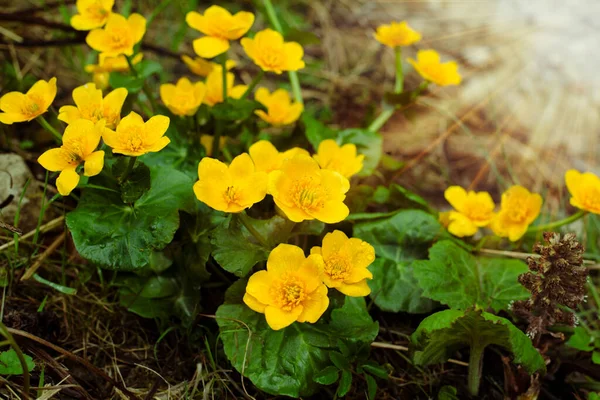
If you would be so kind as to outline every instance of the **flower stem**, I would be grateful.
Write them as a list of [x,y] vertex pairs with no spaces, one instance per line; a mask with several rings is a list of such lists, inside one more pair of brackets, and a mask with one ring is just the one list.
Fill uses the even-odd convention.
[[[263,0],[263,4],[268,18],[271,24],[275,30],[281,34],[283,34],[283,30],[281,25],[279,21],[271,0]],[[289,78],[292,89],[293,94],[296,102],[303,105],[303,101],[302,94],[297,72],[295,71],[288,71]]]
[[404,80],[402,62],[402,51],[400,46],[395,48],[395,58],[396,76],[394,93],[398,94],[402,93],[403,89],[403,84]]
[[254,79],[251,81],[250,85],[248,85],[247,89],[240,98],[241,99],[245,99],[254,89],[264,76],[264,71],[261,69]]
[[[147,108],[142,105],[142,108],[144,108],[144,112],[148,113],[150,118],[154,113],[157,109],[157,106],[151,92],[148,87],[145,80],[142,85],[142,90],[148,99],[150,103],[151,109],[149,114]],[[137,79],[141,78],[138,72],[134,66],[132,60],[132,56],[125,56],[126,59],[133,76]]]
[[223,102],[226,102],[228,97],[227,84],[227,74],[228,72],[226,66],[227,56],[227,52],[226,52],[224,53],[223,53],[221,65],[222,65],[222,83],[223,89],[222,87],[223,93]]
[[468,375],[468,387],[469,391],[472,396],[477,396],[479,390],[481,375],[482,371],[484,346],[477,342],[476,342],[471,345],[470,350],[469,364]]
[[578,212],[566,218],[551,223],[540,225],[530,227],[527,231],[529,233],[543,231],[550,231],[562,226],[567,225],[585,216],[587,212],[584,210],[579,210]]
[[372,121],[370,125],[368,126],[367,130],[371,132],[378,132],[380,128],[384,125],[395,112],[395,108],[389,105],[385,105],[383,110],[376,119]]
[[255,229],[245,211],[243,211],[237,214],[236,214],[241,222],[244,226],[256,239],[262,246],[268,249],[271,248],[268,243],[259,232]]
[[125,170],[119,179],[120,182],[125,182],[127,178],[132,171],[134,167],[137,157],[129,157],[129,161],[127,166]]
[[62,136],[55,128],[51,126],[47,120],[41,115],[39,115],[36,119],[44,129],[51,133],[57,142],[57,143],[62,144]]

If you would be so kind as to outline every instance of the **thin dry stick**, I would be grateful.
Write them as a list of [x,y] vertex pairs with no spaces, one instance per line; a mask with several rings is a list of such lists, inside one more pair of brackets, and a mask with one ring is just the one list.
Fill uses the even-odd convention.
[[[43,233],[59,226],[63,223],[64,219],[64,215],[56,218],[41,226],[40,227],[38,232]],[[33,230],[21,236],[19,240],[24,240],[35,235],[36,231],[37,230]],[[14,245],[14,240],[11,241],[0,246],[0,252],[4,250],[9,248]]]
[[[371,343],[372,347],[388,349],[396,350],[401,351],[409,351],[408,347],[381,342],[375,342]],[[451,363],[462,366],[464,366],[468,367],[469,365],[468,363],[461,361],[453,359],[448,359],[448,362]]]
[[47,259],[63,242],[66,236],[66,231],[53,241],[50,245],[38,258],[33,265],[27,269],[23,275],[20,280],[23,281],[31,278],[36,272],[38,268],[42,265],[43,261]]

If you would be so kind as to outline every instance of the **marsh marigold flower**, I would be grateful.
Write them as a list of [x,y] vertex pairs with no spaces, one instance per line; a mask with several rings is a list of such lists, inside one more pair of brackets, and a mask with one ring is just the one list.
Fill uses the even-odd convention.
[[271,142],[266,140],[260,140],[249,147],[249,153],[255,165],[256,171],[263,171],[268,173],[280,169],[285,159],[289,159],[299,154],[309,156],[309,152],[304,149],[296,147],[280,153]]
[[456,62],[452,61],[441,63],[439,54],[434,50],[419,50],[417,54],[417,61],[411,58],[408,59],[418,73],[426,80],[434,83],[440,86],[457,85],[461,83],[461,76],[458,71],[458,66]]
[[[203,134],[202,136],[201,134],[200,141],[201,144],[205,149],[207,157],[212,155],[212,148],[214,140],[214,136],[212,135]],[[219,139],[219,148],[221,151],[225,145],[227,140],[227,136],[221,136]]]
[[292,222],[315,219],[327,223],[336,223],[345,219],[349,213],[349,209],[343,202],[349,189],[349,181],[340,174],[334,171],[320,169],[316,161],[306,155],[300,154],[288,159],[284,160],[280,169],[270,173],[268,191],[273,197],[276,204]]
[[284,89],[277,89],[271,94],[268,89],[261,87],[255,92],[255,100],[262,104],[267,108],[267,112],[260,110],[255,111],[255,114],[265,121],[275,126],[288,125],[298,120],[303,110],[303,105],[299,103],[291,101],[289,93]]
[[284,42],[283,37],[280,33],[270,29],[266,29],[257,33],[253,39],[249,38],[242,38],[241,43],[247,55],[264,71],[270,71],[280,75],[284,71],[296,71],[306,66],[302,59],[304,54],[302,46],[295,42]]
[[367,279],[372,279],[373,275],[367,268],[375,259],[375,252],[373,247],[368,243],[357,238],[348,238],[342,231],[336,230],[333,232],[327,233],[323,239],[322,247],[313,247],[310,254],[317,254],[322,256],[324,261],[323,274],[323,281],[327,287],[334,288],[348,296],[359,297],[369,295],[370,289],[367,283]]
[[[219,65],[213,62],[206,60],[202,58],[198,57],[193,58],[186,55],[182,55],[181,58],[183,62],[187,65],[191,72],[199,76],[206,77],[211,73],[213,69]],[[226,67],[228,71],[236,66],[236,62],[233,60],[226,60]]]
[[76,106],[62,106],[59,111],[58,119],[68,124],[80,119],[86,119],[95,123],[104,119],[107,128],[114,129],[119,122],[122,107],[128,93],[127,89],[123,88],[118,88],[109,93],[103,98],[101,90],[96,88],[95,84],[90,83],[76,88],[72,91],[72,96]]
[[57,89],[56,84],[56,78],[51,78],[48,82],[41,80],[37,81],[26,93],[12,92],[7,93],[0,98],[0,110],[3,111],[0,115],[0,122],[9,125],[18,122],[30,121],[45,113],[55,98]]
[[[85,71],[93,74],[93,81],[97,88],[104,89],[108,86],[109,82],[110,72],[128,72],[130,68],[126,58],[124,55],[114,56],[107,56],[104,54],[100,54],[98,64],[90,64],[85,66]],[[137,53],[131,61],[133,65],[139,64],[143,57],[143,53]]]
[[198,168],[199,181],[194,184],[193,190],[198,199],[212,208],[221,211],[233,213],[240,212],[265,198],[267,189],[267,174],[263,172],[257,172],[251,159],[247,153],[243,153],[234,158],[229,166],[216,159],[205,157],[200,161]]
[[600,178],[591,172],[581,173],[574,169],[566,171],[565,178],[567,187],[571,195],[570,204],[577,208],[597,214],[600,214]]
[[541,196],[530,192],[522,186],[517,185],[511,187],[502,194],[500,211],[498,212],[490,226],[496,235],[502,237],[508,237],[510,241],[516,241],[522,237],[526,232],[529,226],[539,215],[543,201]]
[[108,57],[122,55],[131,56],[134,51],[134,45],[140,42],[146,31],[146,20],[142,15],[135,13],[131,14],[127,19],[119,14],[111,13],[106,24],[103,28],[94,29],[87,35],[86,40],[87,44],[93,49],[102,53]]
[[363,166],[364,155],[357,155],[357,147],[353,144],[345,144],[340,147],[334,139],[325,139],[319,144],[318,151],[313,157],[319,164],[321,168],[335,171],[347,178],[349,178],[361,171]]
[[168,117],[160,115],[152,116],[145,124],[142,117],[135,112],[131,112],[128,116],[124,117],[118,125],[116,131],[106,128],[102,135],[105,144],[112,148],[113,153],[117,153],[132,156],[140,156],[150,152],[158,152],[170,143],[170,139],[164,135],[168,128],[170,121]]
[[249,278],[243,300],[248,307],[257,312],[265,314],[266,321],[273,330],[280,330],[296,322],[305,323],[303,322],[314,323],[323,315],[329,304],[327,287],[321,282],[321,274],[323,263],[321,256],[315,254],[305,257],[303,250],[299,247],[287,244],[280,244],[269,254],[266,270],[258,271]]
[[447,188],[444,194],[445,198],[452,206],[456,210],[451,212],[446,216],[449,220],[448,231],[452,234],[459,237],[472,236],[477,232],[478,228],[487,226],[493,220],[495,204],[488,192],[481,192],[467,191],[461,187],[457,186],[452,186]]
[[77,30],[85,31],[101,27],[106,23],[111,14],[114,3],[114,0],[77,0],[76,5],[78,13],[72,17],[70,22],[72,27]]
[[186,77],[181,77],[175,85],[169,83],[160,85],[160,96],[162,101],[173,114],[180,116],[190,116],[194,115],[203,101],[206,91],[206,85],[202,82],[197,82],[192,84]]
[[101,139],[101,134],[104,129],[104,120],[96,123],[89,120],[79,119],[68,126],[65,130],[63,137],[63,143],[61,147],[49,150],[45,152],[38,158],[38,162],[47,170],[55,172],[59,171],[61,172],[56,182],[57,188],[60,194],[64,196],[68,196],[72,190],[79,184],[80,177],[76,170],[81,163],[84,163],[84,176],[94,176],[100,173],[104,164],[104,151],[100,150],[96,151]]
[[244,35],[250,28],[254,22],[254,14],[247,12],[241,11],[233,15],[225,9],[216,5],[207,8],[203,15],[194,11],[186,13],[186,23],[192,28],[206,35],[206,36],[193,41],[193,48],[197,55],[204,58],[212,58],[225,52],[230,48],[229,41],[238,39]]
[[[206,80],[206,93],[204,99],[204,103],[212,107],[216,104],[223,102],[223,90],[222,67],[220,66],[214,68],[212,72],[208,76]],[[247,86],[245,85],[234,85],[235,78],[233,73],[227,73],[227,93],[228,97],[238,99],[245,93]]]
[[377,41],[389,47],[393,48],[401,46],[408,46],[421,40],[421,34],[410,27],[405,20],[401,22],[393,22],[388,25],[382,25],[378,27],[374,35]]

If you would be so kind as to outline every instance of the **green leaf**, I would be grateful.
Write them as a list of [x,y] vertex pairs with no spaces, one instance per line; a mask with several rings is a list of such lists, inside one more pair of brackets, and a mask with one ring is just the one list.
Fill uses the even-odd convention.
[[317,391],[320,385],[314,379],[320,371],[331,365],[327,349],[332,346],[331,340],[315,325],[304,323],[295,323],[288,327],[277,331],[272,330],[266,323],[264,315],[254,312],[244,305],[238,304],[226,304],[220,306],[216,313],[217,320],[220,330],[225,353],[230,361],[237,370],[252,381],[259,389],[274,395],[284,395],[292,397],[309,396]]
[[[22,375],[24,372],[18,356],[15,350],[11,347],[9,350],[0,352],[0,375]],[[29,373],[34,369],[35,365],[31,357],[23,353],[23,357]]]
[[331,314],[331,319],[330,326],[332,330],[340,336],[351,342],[367,342],[370,344],[377,336],[379,332],[379,324],[373,321],[366,307],[366,300],[362,297],[352,297],[346,296],[344,304],[341,308],[334,309]]
[[[151,188],[131,205],[124,205],[118,193],[90,188],[86,188],[76,209],[66,215],[66,223],[72,235],[75,246],[79,253],[88,260],[109,269],[122,270],[135,270],[148,265],[151,253],[162,249],[171,242],[179,224],[179,209],[190,209],[195,202],[192,189],[192,180],[184,174],[171,168],[151,168]],[[94,178],[94,184],[116,189],[116,182],[103,175]]]
[[412,313],[427,313],[431,311],[435,308],[437,303],[427,298],[423,297],[423,292],[413,274],[413,263],[404,261],[397,262],[384,258],[377,258],[369,268],[373,275],[373,279],[368,282],[371,292],[371,296],[378,307],[384,311],[395,312],[402,311]]
[[600,400],[600,393],[596,393],[590,392],[587,399],[590,400]]
[[233,217],[214,230],[211,235],[211,243],[213,247],[212,255],[222,268],[240,277],[245,277],[257,263],[267,260],[270,248],[268,249],[256,243],[256,240],[239,221],[237,217]]
[[121,190],[121,197],[124,203],[132,203],[139,199],[139,198],[151,188],[151,178],[150,169],[145,164],[138,162],[124,182],[120,184]]
[[128,90],[128,93],[131,94],[139,92],[142,88],[145,80],[145,78],[141,77],[135,77],[128,73],[112,72],[109,78],[109,83],[112,88],[118,88],[122,87]]
[[588,352],[593,350],[594,348],[592,344],[593,338],[589,335],[587,330],[582,327],[574,327],[574,333],[569,339],[566,343],[569,346],[578,350]]
[[388,188],[382,186],[378,186],[373,196],[373,200],[377,203],[387,205],[395,209],[420,209],[428,212],[434,214],[429,205],[422,197],[397,184],[393,184]]
[[369,365],[371,364],[366,364],[364,365],[363,366],[364,370],[369,373],[382,379],[388,379],[389,377],[388,371],[379,366]]
[[325,385],[329,385],[335,383],[339,378],[339,369],[334,366],[329,366],[318,372],[318,373],[313,377],[314,381],[320,384]]
[[363,162],[363,169],[359,172],[358,176],[369,176],[374,173],[380,161],[383,149],[383,137],[378,133],[363,129],[348,129],[339,132],[337,139],[340,144],[345,144],[349,143],[357,145],[357,153],[365,155],[365,158]]
[[424,297],[417,281],[414,277],[413,261],[426,258],[428,248],[431,242],[443,235],[444,231],[435,217],[421,210],[404,210],[376,220],[368,220],[357,223],[354,227],[354,236],[362,239],[374,246],[378,258],[369,268],[375,277],[368,283],[372,290],[371,297],[377,306],[383,310],[396,312],[400,311],[418,313],[429,312],[435,307],[435,303]]
[[138,158],[150,167],[174,168],[184,173],[194,180],[198,180],[198,164],[202,156],[199,142],[194,145],[190,145],[189,140],[184,137],[185,130],[181,127],[178,127],[176,122],[172,121],[165,135],[171,140],[168,146],[158,152],[150,153]]
[[308,31],[303,31],[296,29],[289,29],[285,35],[286,41],[296,42],[303,46],[316,44],[320,44],[320,40],[318,36],[312,32]]
[[592,354],[592,362],[595,364],[600,364],[600,351],[594,351]]
[[332,351],[329,353],[329,357],[331,361],[335,366],[341,370],[348,369],[351,367],[350,361],[349,360],[345,354],[336,351]]
[[364,374],[365,379],[367,383],[367,387],[368,399],[371,400],[375,400],[377,392],[377,388],[378,389],[376,380],[371,376],[367,374]]
[[305,129],[305,135],[307,139],[315,150],[317,150],[320,142],[326,139],[336,139],[337,135],[336,131],[330,128],[325,125],[308,113],[302,113],[301,120]]
[[138,73],[142,78],[146,78],[153,74],[163,72],[163,67],[159,62],[151,60],[144,60],[135,65],[135,67]]
[[425,318],[411,337],[412,344],[415,349],[414,360],[417,365],[427,365],[445,362],[459,349],[476,345],[481,349],[491,345],[497,345],[511,352],[514,357],[513,362],[521,365],[531,374],[540,371],[545,371],[544,359],[535,348],[528,337],[508,320],[489,313],[477,311],[444,310]]
[[260,220],[248,217],[248,221],[266,241],[270,248],[269,250],[281,243],[285,243],[289,237],[292,231],[298,224],[291,221],[278,215],[274,215],[272,218]]
[[350,390],[352,382],[352,373],[348,370],[343,370],[341,376],[338,387],[337,392],[337,396],[342,397],[344,397]]
[[210,110],[215,119],[226,121],[242,121],[252,116],[255,110],[264,108],[261,104],[253,100],[245,99],[238,99],[228,98],[226,102],[222,102],[214,105]]
[[452,386],[447,385],[442,387],[438,393],[437,399],[440,400],[459,400],[458,396],[457,395],[457,390],[456,388]]
[[418,261],[413,264],[414,274],[423,290],[424,296],[440,302],[454,309],[466,309],[475,305],[485,309],[490,307],[496,311],[507,310],[511,301],[528,299],[529,293],[518,281],[518,275],[525,273],[528,269],[525,263],[519,260],[511,259],[497,259],[482,257],[476,257],[449,240],[437,242],[429,251],[429,261]]

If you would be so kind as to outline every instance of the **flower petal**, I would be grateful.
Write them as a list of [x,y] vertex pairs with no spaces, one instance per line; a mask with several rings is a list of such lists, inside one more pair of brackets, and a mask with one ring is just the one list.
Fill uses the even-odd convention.
[[260,302],[253,296],[248,293],[245,293],[243,297],[243,302],[251,309],[256,312],[260,313],[264,313],[267,305],[264,304]]
[[246,292],[255,298],[257,301],[266,305],[274,305],[273,299],[271,293],[271,289],[274,283],[274,276],[267,271],[262,270],[255,273],[250,277],[246,286]]
[[284,328],[290,325],[297,320],[298,316],[303,312],[303,306],[298,306],[294,308],[290,311],[285,311],[278,308],[274,306],[267,306],[265,309],[265,317],[268,324],[273,330],[279,330]]
[[73,165],[69,162],[68,153],[64,149],[60,148],[55,148],[45,151],[37,160],[40,165],[49,171],[55,172],[64,170],[68,168],[73,168]]
[[467,193],[463,187],[457,186],[449,186],[444,193],[445,199],[451,204],[454,209],[460,212],[464,211],[465,202],[467,198]]
[[287,244],[280,244],[274,249],[273,249],[269,255],[267,262],[267,271],[278,276],[287,272],[298,270],[304,263],[306,259],[304,252],[300,247]]
[[69,169],[64,169],[60,174],[56,181],[57,188],[59,192],[62,196],[68,196],[74,188],[75,189],[80,179],[79,175],[76,173],[75,169]]
[[84,176],[93,176],[97,175],[102,171],[104,164],[104,157],[105,153],[101,150],[92,153],[85,159],[84,168]]
[[327,296],[328,291],[326,286],[321,283],[316,290],[309,295],[308,299],[303,302],[303,308],[302,312],[297,319],[298,322],[304,322],[315,323],[323,314],[327,309],[329,305],[329,299]]
[[230,45],[228,40],[209,36],[204,37],[200,38],[193,41],[193,48],[196,54],[201,57],[206,58],[212,58],[217,56],[225,52],[229,49]]
[[369,295],[371,291],[369,287],[366,279],[356,283],[348,284],[343,284],[336,288],[338,290],[342,293],[348,296],[355,297],[361,297]]

